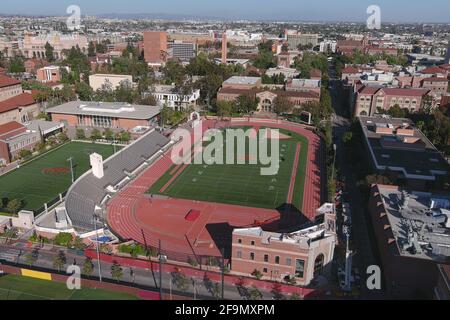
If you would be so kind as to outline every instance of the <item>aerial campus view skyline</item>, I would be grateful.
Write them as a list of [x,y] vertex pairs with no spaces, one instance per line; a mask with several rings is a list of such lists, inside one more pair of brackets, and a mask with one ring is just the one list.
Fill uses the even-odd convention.
[[[217,2],[206,0],[127,1],[109,0],[0,0],[0,309],[2,300],[141,300],[152,312],[161,311],[168,319],[223,318],[253,315],[283,319],[308,308],[308,300],[324,301],[323,308],[314,307],[314,313],[339,310],[325,306],[326,300],[450,300],[450,5],[448,1],[290,0],[232,0]],[[124,309],[119,306],[89,308],[103,312]],[[352,314],[353,308],[343,308],[345,316]]]
[[146,17],[166,19],[181,19],[186,18],[235,20],[239,19],[281,21],[321,21],[364,22],[367,16],[366,9],[371,5],[378,5],[381,9],[383,22],[390,23],[447,23],[450,4],[443,0],[432,0],[424,2],[401,0],[395,1],[381,0],[377,1],[367,0],[347,0],[339,1],[325,0],[313,2],[302,0],[285,0],[277,1],[275,9],[268,0],[251,0],[243,1],[233,0],[222,2],[199,0],[192,2],[180,0],[158,1],[133,0],[125,2],[121,0],[106,1],[68,0],[57,1],[43,0],[32,1],[22,0],[15,1],[9,0],[3,0],[0,14],[37,15],[65,15],[66,8],[71,5],[76,5],[80,7],[83,15],[93,15],[117,17]]

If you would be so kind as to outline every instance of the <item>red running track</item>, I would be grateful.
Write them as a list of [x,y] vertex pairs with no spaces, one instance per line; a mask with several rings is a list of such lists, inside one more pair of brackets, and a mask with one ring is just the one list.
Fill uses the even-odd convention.
[[[220,256],[220,248],[225,244],[229,245],[231,241],[231,230],[235,227],[249,227],[257,225],[265,225],[268,229],[276,231],[277,227],[276,221],[280,218],[280,212],[276,210],[254,208],[189,200],[152,198],[144,193],[172,166],[170,151],[154,163],[109,202],[107,219],[109,225],[114,232],[123,239],[131,239],[156,248],[159,240],[161,240],[164,249],[181,255]],[[321,204],[322,187],[321,180],[322,175],[321,169],[324,165],[324,157],[320,139],[317,135],[301,126],[285,122],[274,123],[256,119],[249,121],[223,123],[224,126],[235,126],[250,125],[258,127],[262,125],[289,130],[305,136],[309,142],[302,214],[309,220],[314,220],[316,210]],[[197,220],[192,222],[185,220],[185,216],[192,209],[202,212]],[[206,120],[203,124],[203,130],[210,128],[217,128],[222,125],[216,121]]]

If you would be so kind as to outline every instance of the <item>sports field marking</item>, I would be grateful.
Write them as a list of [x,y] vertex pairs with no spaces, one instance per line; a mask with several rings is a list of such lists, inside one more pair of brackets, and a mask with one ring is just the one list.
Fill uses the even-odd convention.
[[292,172],[287,199],[287,203],[290,204],[292,204],[293,195],[298,168],[299,159],[301,146],[300,143],[297,143],[295,156],[294,165]]

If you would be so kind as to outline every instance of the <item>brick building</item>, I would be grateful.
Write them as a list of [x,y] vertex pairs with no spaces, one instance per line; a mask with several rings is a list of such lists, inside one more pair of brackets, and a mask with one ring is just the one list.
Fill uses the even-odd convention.
[[294,232],[285,234],[281,233],[263,231],[260,227],[241,229],[234,229],[232,236],[232,259],[231,268],[234,273],[250,276],[255,269],[262,273],[263,279],[281,281],[294,277],[298,285],[309,285],[312,280],[320,275],[329,273],[336,243],[335,222],[334,209],[325,215],[325,223],[317,225]]
[[369,204],[369,211],[382,265],[383,284],[382,288],[391,298],[432,298],[438,281],[438,264],[448,264],[450,252],[449,229],[448,218],[450,214],[450,195],[436,194],[399,189],[397,186],[373,185],[371,189],[371,194]]
[[144,56],[145,60],[149,65],[156,66],[160,66],[164,65],[167,60],[168,56],[168,46],[167,33],[158,31],[145,31],[144,34],[143,46],[144,48]]
[[22,93],[22,89],[21,82],[13,78],[8,77],[4,75],[0,74],[0,101],[3,101],[11,98]]
[[384,110],[388,110],[395,105],[397,105],[403,109],[407,109],[411,112],[418,112],[422,107],[422,103],[425,96],[430,94],[431,90],[427,89],[390,88],[363,86],[356,92],[356,97],[354,111],[354,116],[373,116],[379,109]]
[[23,125],[17,122],[13,121],[14,122],[9,122],[0,126],[0,164],[7,164],[14,160],[19,155],[20,151],[25,149],[29,150],[33,150],[36,144],[41,141],[40,133],[36,131],[29,130]]
[[48,66],[41,68],[36,71],[36,76],[37,80],[44,83],[51,82],[60,82],[61,80],[61,76],[60,67],[58,66]]
[[52,116],[52,120],[56,122],[62,122],[65,126],[74,127],[80,126],[85,127],[110,128],[117,128],[129,130],[139,126],[149,126],[153,125],[157,122],[160,111],[160,107],[155,106],[133,105],[121,103],[108,103],[73,101],[46,110]]

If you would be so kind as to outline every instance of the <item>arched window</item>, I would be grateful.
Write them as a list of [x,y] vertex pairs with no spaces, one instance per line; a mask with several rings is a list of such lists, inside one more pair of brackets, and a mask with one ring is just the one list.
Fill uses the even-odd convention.
[[367,112],[365,111],[361,111],[360,114],[360,116],[367,116]]
[[323,254],[319,254],[316,259],[314,265],[314,277],[315,277],[321,274],[323,270],[324,262],[324,256]]
[[272,103],[270,99],[264,99],[262,103],[262,111],[267,112],[271,112],[272,110]]

